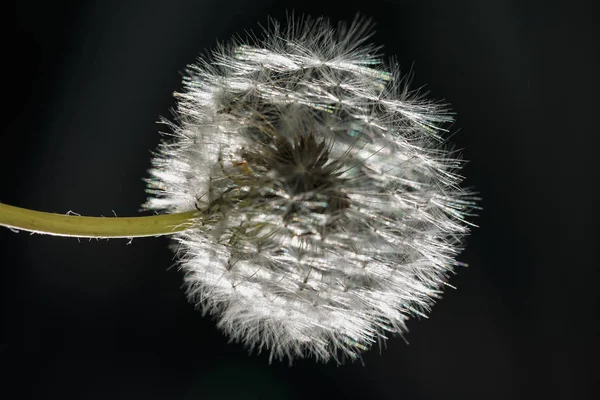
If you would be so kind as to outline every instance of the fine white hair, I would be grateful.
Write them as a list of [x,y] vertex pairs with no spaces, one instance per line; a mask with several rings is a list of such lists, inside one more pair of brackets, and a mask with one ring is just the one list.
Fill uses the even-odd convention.
[[474,196],[460,187],[463,178],[457,174],[464,162],[442,137],[451,114],[445,106],[424,99],[418,93],[410,92],[396,65],[382,62],[378,47],[367,43],[372,31],[370,22],[358,18],[352,23],[334,28],[325,18],[291,18],[285,27],[271,20],[260,38],[251,35],[247,42],[237,39],[219,48],[189,67],[182,92],[178,94],[177,119],[169,124],[173,133],[161,145],[154,158],[148,181],[149,196],[144,208],[168,213],[201,210],[196,226],[175,236],[176,248],[190,300],[218,318],[218,326],[232,338],[253,349],[270,351],[271,358],[315,356],[318,360],[353,358],[390,334],[404,334],[409,316],[425,316],[441,293],[455,266],[470,224],[464,219],[474,207]]

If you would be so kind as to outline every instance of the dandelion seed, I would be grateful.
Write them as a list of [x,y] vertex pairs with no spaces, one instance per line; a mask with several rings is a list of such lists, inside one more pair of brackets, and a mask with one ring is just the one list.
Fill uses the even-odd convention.
[[387,67],[378,56],[379,48],[367,43],[371,30],[370,23],[360,20],[334,30],[326,19],[290,20],[286,29],[272,20],[261,39],[223,46],[188,69],[184,90],[178,94],[177,120],[168,124],[175,134],[161,145],[153,161],[145,209],[173,213],[199,209],[203,214],[195,227],[176,234],[176,247],[190,300],[218,318],[218,325],[234,340],[241,341],[251,349],[268,350],[272,358],[315,356],[318,360],[353,358],[390,334],[406,332],[406,319],[427,314],[456,264],[462,241],[469,229],[465,218],[474,206],[471,195],[460,188],[462,161],[440,140],[440,130],[453,118],[445,107],[410,94],[395,64]]

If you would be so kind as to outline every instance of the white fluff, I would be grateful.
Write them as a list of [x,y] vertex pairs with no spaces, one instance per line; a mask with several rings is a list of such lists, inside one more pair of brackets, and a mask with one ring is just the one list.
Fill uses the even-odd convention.
[[195,228],[176,235],[177,247],[190,299],[219,319],[218,325],[232,338],[259,350],[268,349],[273,358],[313,356],[321,360],[352,358],[386,336],[405,332],[408,317],[425,315],[443,289],[469,227],[464,218],[474,206],[472,195],[459,188],[461,159],[446,147],[438,134],[451,117],[446,108],[410,94],[396,67],[382,64],[376,47],[366,43],[371,31],[369,23],[360,20],[334,30],[326,19],[289,20],[287,29],[271,20],[262,38],[223,46],[188,69],[184,91],[178,94],[177,120],[171,124],[174,135],[162,144],[153,161],[145,208],[172,213],[200,209],[203,215]]

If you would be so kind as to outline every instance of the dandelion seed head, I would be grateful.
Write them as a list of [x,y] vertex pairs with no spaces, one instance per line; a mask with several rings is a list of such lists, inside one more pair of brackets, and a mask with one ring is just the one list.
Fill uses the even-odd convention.
[[409,90],[397,67],[383,63],[378,47],[368,44],[371,28],[370,22],[358,19],[335,30],[326,18],[290,20],[286,28],[271,20],[262,37],[243,42],[235,39],[189,67],[178,102],[176,121],[168,122],[173,134],[161,144],[150,171],[146,209],[165,212],[202,211],[195,227],[174,236],[189,298],[206,312],[216,315],[220,329],[252,349],[268,350],[272,358],[298,358],[312,355],[321,360],[353,358],[387,336],[406,332],[406,319],[427,314],[455,266],[469,227],[465,219],[474,205],[471,194],[460,188],[462,160],[442,140],[443,126],[452,120],[450,112],[442,105],[426,100]]

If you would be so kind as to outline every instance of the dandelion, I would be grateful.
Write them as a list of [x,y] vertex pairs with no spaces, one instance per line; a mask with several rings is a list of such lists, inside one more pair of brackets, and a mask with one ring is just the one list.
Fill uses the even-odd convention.
[[407,77],[402,78],[397,65],[382,62],[379,47],[369,44],[373,26],[361,18],[335,29],[326,18],[289,20],[286,28],[271,20],[260,38],[236,39],[190,66],[180,94],[174,121],[164,121],[172,131],[155,153],[147,181],[149,197],[143,207],[166,215],[125,219],[121,218],[88,219],[88,228],[76,230],[78,218],[39,213],[35,218],[24,218],[31,212],[0,204],[0,224],[18,229],[86,237],[123,237],[172,234],[190,301],[217,318],[219,327],[233,340],[242,342],[251,349],[268,351],[271,359],[314,357],[321,361],[353,359],[390,335],[405,333],[407,319],[427,315],[455,267],[470,225],[465,219],[476,206],[473,194],[461,188],[462,177],[458,173],[464,163],[441,137],[453,116],[444,105],[425,100],[418,92],[409,92]]
[[408,317],[425,314],[440,293],[460,251],[461,238],[468,232],[464,217],[472,205],[468,194],[459,188],[461,161],[443,146],[438,129],[452,118],[445,108],[410,94],[395,65],[387,68],[379,59],[378,48],[366,43],[370,35],[370,23],[359,20],[335,30],[326,19],[291,21],[286,29],[272,21],[261,38],[248,43],[236,41],[213,52],[211,57],[191,66],[178,105],[177,122],[170,124],[175,136],[162,144],[153,162],[146,209],[172,213],[199,209],[202,215],[197,227],[174,235],[189,297],[207,312],[217,315],[219,326],[233,339],[259,350],[267,347],[274,358],[313,356],[322,360],[346,356],[353,357],[390,333],[403,333]]

